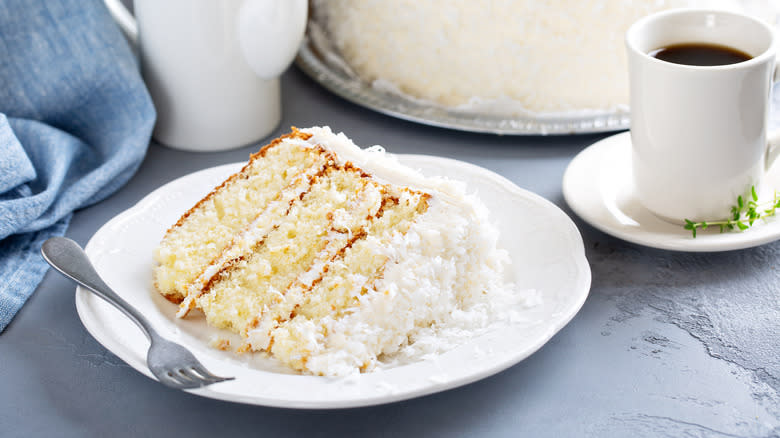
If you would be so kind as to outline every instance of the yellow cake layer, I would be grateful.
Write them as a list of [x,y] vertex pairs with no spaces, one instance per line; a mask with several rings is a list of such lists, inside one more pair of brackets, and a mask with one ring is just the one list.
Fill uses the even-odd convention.
[[[393,237],[406,232],[419,214],[423,213],[427,207],[427,195],[407,191],[401,194],[382,216],[374,219],[367,229],[367,237],[359,240],[345,250],[343,255],[332,263],[320,281],[311,289],[295,297],[288,296],[284,303],[271,310],[268,317],[277,322],[270,332],[270,352],[278,359],[297,370],[303,370],[310,354],[311,328],[321,336],[318,348],[327,348],[328,334],[323,318],[336,319],[360,306],[359,296],[374,288],[374,281],[379,278],[389,258],[377,249],[389,245]],[[376,359],[376,352],[363,355],[367,361],[356,366],[364,370]],[[287,312],[291,306],[293,311]]]
[[204,294],[196,299],[196,304],[205,314],[209,324],[242,333],[264,309],[283,300],[287,290],[295,283],[297,279],[319,260],[327,261],[347,244],[351,235],[357,234],[382,205],[382,187],[373,181],[362,177],[360,171],[330,167],[297,202],[293,203],[284,220],[255,247],[250,249],[237,264],[219,275]]
[[252,221],[258,213],[258,206],[263,206],[279,195],[280,191],[308,170],[316,166],[323,166],[328,157],[317,149],[283,143],[282,145],[272,145],[253,158],[243,170],[229,179],[197,204],[188,212],[169,230],[155,253],[155,259],[158,264],[154,271],[155,284],[159,292],[173,301],[180,301],[186,294],[187,287],[202,273],[203,269],[228,246],[235,235]]

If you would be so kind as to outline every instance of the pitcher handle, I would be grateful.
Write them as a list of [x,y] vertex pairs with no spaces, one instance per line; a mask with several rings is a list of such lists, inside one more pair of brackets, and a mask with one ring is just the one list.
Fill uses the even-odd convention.
[[308,13],[308,0],[246,0],[242,5],[239,12],[238,33],[239,44],[244,58],[249,66],[259,77],[270,80],[278,78],[291,63],[296,55],[304,36]]

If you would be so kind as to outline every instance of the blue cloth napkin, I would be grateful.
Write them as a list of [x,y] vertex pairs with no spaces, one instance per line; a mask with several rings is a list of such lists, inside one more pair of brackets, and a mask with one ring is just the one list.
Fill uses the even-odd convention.
[[131,51],[101,0],[2,0],[0,4],[0,332],[2,332],[38,285],[48,267],[39,254],[41,243],[50,237],[64,234],[73,211],[104,199],[128,181],[142,161],[147,149],[156,114]]

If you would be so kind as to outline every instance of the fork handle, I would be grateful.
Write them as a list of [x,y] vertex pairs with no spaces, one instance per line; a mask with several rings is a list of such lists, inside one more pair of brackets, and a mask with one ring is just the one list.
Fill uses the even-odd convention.
[[62,237],[52,237],[43,243],[41,250],[44,259],[59,272],[91,291],[120,310],[140,327],[150,341],[158,336],[145,317],[111,289],[98,274],[83,249],[73,240]]

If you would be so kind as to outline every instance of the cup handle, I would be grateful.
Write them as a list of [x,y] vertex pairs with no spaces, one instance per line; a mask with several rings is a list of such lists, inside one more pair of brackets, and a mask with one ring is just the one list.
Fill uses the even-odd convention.
[[138,44],[138,28],[136,20],[120,0],[103,0],[113,18],[120,28],[120,29],[131,44],[136,48]]
[[[767,137],[767,143],[765,155],[765,164],[764,169],[767,173],[780,154],[780,130],[775,130],[777,131],[770,132]],[[780,59],[775,60],[775,66],[773,76],[772,85],[777,86],[780,81]]]
[[768,172],[780,154],[780,131],[776,131],[769,133],[767,139],[767,148],[765,158],[765,172]]

